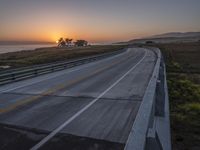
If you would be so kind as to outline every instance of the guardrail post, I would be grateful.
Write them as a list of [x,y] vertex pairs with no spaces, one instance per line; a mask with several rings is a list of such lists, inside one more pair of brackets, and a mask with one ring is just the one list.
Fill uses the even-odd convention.
[[155,111],[155,115],[157,116],[161,116],[161,117],[165,115],[165,97],[164,82],[164,64],[161,58],[161,62],[159,72],[159,77],[157,81],[156,92],[156,100]]
[[160,140],[155,128],[150,128],[148,131],[146,141],[145,150],[163,150]]

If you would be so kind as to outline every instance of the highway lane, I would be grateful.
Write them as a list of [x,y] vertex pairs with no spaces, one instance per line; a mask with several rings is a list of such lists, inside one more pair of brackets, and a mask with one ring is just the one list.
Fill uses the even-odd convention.
[[[58,132],[75,136],[107,141],[124,144],[127,139],[135,117],[147,85],[152,73],[156,59],[155,54],[151,51],[140,48],[130,48],[127,52],[101,60],[73,68],[67,70],[61,71],[14,83],[0,87],[0,123],[39,130],[46,131],[50,134],[54,130],[59,128],[64,123],[74,116],[73,120],[71,121]],[[85,109],[93,100],[97,100],[77,116],[75,116],[79,111]],[[48,143],[51,143],[51,138],[42,148],[48,147]],[[43,139],[42,137],[39,141]]]

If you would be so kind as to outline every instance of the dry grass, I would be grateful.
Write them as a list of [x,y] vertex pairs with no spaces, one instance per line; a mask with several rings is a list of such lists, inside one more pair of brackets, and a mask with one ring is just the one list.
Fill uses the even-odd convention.
[[124,46],[116,45],[108,45],[106,46],[91,46],[85,47],[65,48],[60,48],[56,47],[46,48],[40,48],[33,51],[26,51],[14,52],[3,54],[0,55],[0,66],[5,66],[7,65],[13,67],[21,67],[33,65],[40,64],[48,63],[58,61],[63,61],[71,59],[79,58],[103,53],[115,51],[120,49],[124,48]]
[[160,48],[164,56],[166,62],[167,68],[167,75],[169,91],[170,103],[171,126],[172,136],[172,144],[174,150],[195,150],[200,149],[200,89],[200,42],[193,43],[181,43],[159,44],[152,44]]
[[[164,55],[167,62],[168,68],[170,72],[177,72],[200,73],[200,42],[195,42],[193,43],[179,43],[163,44],[159,44],[157,45],[162,51]],[[180,65],[178,67],[180,68],[174,68],[176,64]]]

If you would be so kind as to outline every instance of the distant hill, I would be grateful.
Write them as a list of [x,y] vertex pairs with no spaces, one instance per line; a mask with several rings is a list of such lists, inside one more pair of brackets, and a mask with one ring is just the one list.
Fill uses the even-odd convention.
[[169,32],[171,33],[167,33],[156,35],[149,37],[147,38],[164,38],[175,37],[179,38],[183,37],[181,38],[186,37],[200,37],[200,32]]
[[122,42],[119,44],[124,44],[141,43],[145,43],[147,41],[151,41],[157,43],[166,43],[183,42],[193,42],[200,41],[200,32],[186,32],[184,33],[180,32],[169,32],[171,33],[166,33],[152,36],[139,39],[134,39],[127,42]]

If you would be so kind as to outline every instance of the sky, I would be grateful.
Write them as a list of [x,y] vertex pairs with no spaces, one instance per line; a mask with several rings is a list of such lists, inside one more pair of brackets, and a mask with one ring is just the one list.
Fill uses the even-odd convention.
[[0,0],[0,40],[23,41],[55,41],[60,37],[67,37],[75,39],[84,39],[93,42],[115,42],[122,41],[149,36],[162,33],[171,32],[179,32],[200,31],[200,0]]

